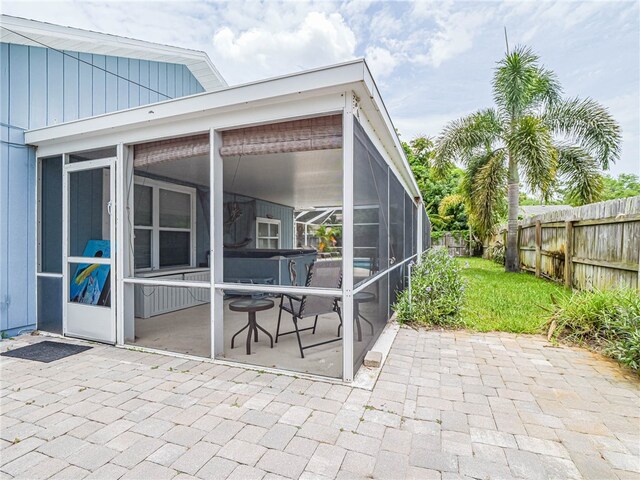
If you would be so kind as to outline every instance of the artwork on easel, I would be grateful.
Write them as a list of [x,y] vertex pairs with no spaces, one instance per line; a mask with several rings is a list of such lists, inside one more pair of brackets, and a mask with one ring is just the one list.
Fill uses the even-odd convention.
[[[110,265],[93,264],[79,264],[71,280],[70,287],[70,302],[94,305],[110,306]],[[110,258],[110,240],[89,240],[86,245],[82,257]]]

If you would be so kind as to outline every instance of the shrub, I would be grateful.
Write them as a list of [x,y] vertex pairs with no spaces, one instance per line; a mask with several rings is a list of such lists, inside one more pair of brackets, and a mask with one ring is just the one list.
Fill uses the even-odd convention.
[[412,267],[411,278],[411,293],[407,287],[400,295],[394,306],[398,319],[401,323],[413,322],[439,326],[456,327],[461,325],[461,304],[463,296],[464,284],[460,272],[461,268],[454,258],[449,255],[446,248],[433,248],[422,254],[421,262]]
[[498,242],[496,244],[488,247],[488,258],[496,263],[503,266],[505,265],[505,247],[502,243]]
[[640,370],[640,295],[632,289],[617,289],[606,291],[590,291],[578,292],[563,298],[556,302],[555,310],[550,319],[550,336],[556,339],[561,338],[570,342],[592,347],[613,358],[636,371]]

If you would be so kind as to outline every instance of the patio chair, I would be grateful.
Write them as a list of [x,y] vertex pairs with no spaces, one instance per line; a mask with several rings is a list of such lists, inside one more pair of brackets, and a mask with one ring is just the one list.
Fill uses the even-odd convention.
[[[342,340],[339,331],[342,324],[342,317],[337,298],[313,295],[298,296],[289,294],[282,294],[280,303],[275,342],[277,343],[280,336],[296,334],[301,356],[304,359],[304,350]],[[342,279],[342,260],[327,260],[325,261],[317,261],[310,265],[305,283],[305,287],[340,288]],[[319,315],[337,313],[339,319],[338,338],[303,346],[300,333],[309,330],[315,335]],[[281,319],[283,311],[291,315],[294,329],[286,332],[280,332]],[[313,326],[299,328],[299,321],[314,316]]]

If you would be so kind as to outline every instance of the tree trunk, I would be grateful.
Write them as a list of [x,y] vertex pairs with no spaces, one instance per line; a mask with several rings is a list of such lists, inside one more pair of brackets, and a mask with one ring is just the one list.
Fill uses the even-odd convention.
[[508,216],[507,237],[505,259],[505,271],[510,272],[518,272],[520,269],[520,264],[518,252],[517,237],[519,200],[519,177],[517,163],[513,157],[509,156],[508,189]]

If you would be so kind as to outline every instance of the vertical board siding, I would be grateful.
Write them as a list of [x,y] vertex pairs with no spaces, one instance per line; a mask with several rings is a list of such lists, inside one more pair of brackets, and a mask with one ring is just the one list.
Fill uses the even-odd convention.
[[[29,117],[29,51],[28,47],[20,45],[10,45],[10,50],[9,54],[11,60],[9,68],[10,96],[9,109],[9,124],[24,129],[28,129]],[[23,141],[10,133],[10,142],[20,143]],[[17,60],[13,61],[14,57]],[[19,131],[15,130],[16,134]]]
[[[9,251],[7,247],[9,231],[8,214],[9,188],[9,162],[4,160],[9,158],[9,144],[3,141],[0,145],[0,264],[7,266],[8,262]],[[0,330],[7,330],[8,320],[7,286],[9,278],[9,269],[4,267],[0,269]]]
[[[36,170],[34,149],[24,146],[24,131],[137,106],[168,99],[157,94],[150,96],[148,89],[139,87],[138,82],[167,94],[172,98],[204,91],[187,68],[179,65],[69,51],[64,53],[46,48],[0,43],[0,119],[2,131],[0,149],[0,266],[0,331],[34,325],[36,321],[35,291],[36,287],[35,268],[35,206]],[[179,71],[181,88],[176,92],[176,77]],[[113,74],[125,77],[121,80]]]
[[29,105],[30,109],[29,118],[29,124],[30,128],[39,128],[47,125],[47,103],[46,99],[47,95],[47,51],[44,49],[31,49],[29,57],[29,70],[32,74],[29,75],[29,90],[30,100]]
[[9,124],[9,101],[3,100],[10,98],[9,83],[9,44],[3,43],[0,46],[0,99],[2,99],[0,102],[0,122],[7,125]]
[[92,69],[93,74],[92,89],[92,100],[93,106],[92,115],[100,115],[106,112],[106,72],[102,70],[106,69],[106,57],[102,55],[92,55],[92,65],[98,67]]
[[65,52],[63,63],[64,68],[63,77],[63,89],[64,121],[66,122],[79,119],[79,110],[78,106],[79,100],[79,67],[78,54],[74,52]]
[[79,93],[78,97],[79,101],[79,118],[84,118],[92,116],[93,108],[93,76],[92,55],[88,54],[80,53],[78,59],[83,61],[79,63],[79,79],[78,83]]
[[129,98],[129,82],[125,79],[129,78],[129,59],[118,57],[117,60],[117,76],[118,74],[117,83],[118,86],[117,91],[117,109],[120,110],[126,109],[130,107]]
[[142,59],[139,63],[139,82],[141,86],[140,91],[140,105],[144,105],[150,103],[150,93],[148,89],[149,85],[149,62]]
[[150,99],[150,103],[154,103],[160,100],[164,100],[164,97],[159,99],[158,90],[158,85],[159,75],[158,64],[155,62],[150,62],[149,67],[149,82],[150,94],[149,92]]
[[129,79],[131,79],[131,82],[127,82],[129,89],[129,106],[132,107],[140,106],[140,88],[139,84],[140,74],[140,69],[139,60],[133,59],[129,59]]
[[[8,303],[8,316],[7,329],[18,328],[26,324],[25,320],[34,318],[35,296],[34,253],[35,238],[32,221],[25,221],[26,218],[34,218],[28,213],[33,212],[33,190],[29,190],[23,187],[35,185],[35,164],[33,150],[28,148],[17,146],[9,146],[9,153],[10,160],[8,171],[7,213],[6,217],[8,226],[7,257],[6,270],[8,275],[6,296]],[[25,239],[33,239],[33,243],[27,243]]]
[[[64,55],[59,52],[51,50],[47,50],[47,88],[46,92],[47,100],[47,125],[54,125],[63,122],[63,110],[64,60]],[[36,75],[40,72],[31,72]]]
[[294,220],[294,210],[293,208],[261,200],[256,200],[256,214],[258,217],[278,219],[281,221],[281,249],[291,249],[295,247],[293,244]]
[[[105,73],[106,83],[106,100],[105,104],[106,112],[116,111],[118,106],[118,82],[117,77],[109,73]],[[118,60],[116,57],[106,56],[105,59],[105,68],[107,72],[112,72],[117,73]]]

